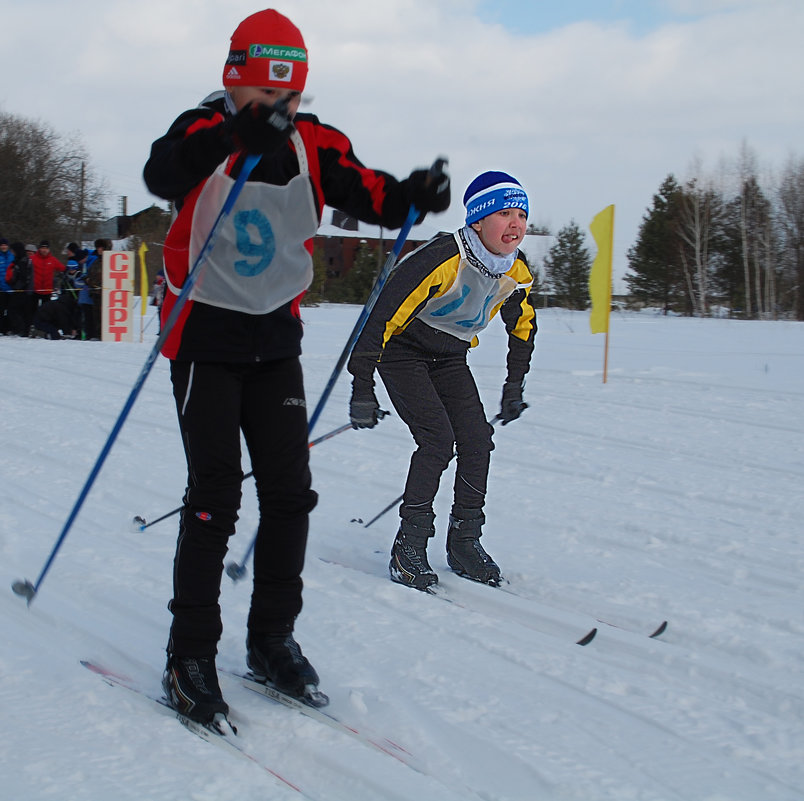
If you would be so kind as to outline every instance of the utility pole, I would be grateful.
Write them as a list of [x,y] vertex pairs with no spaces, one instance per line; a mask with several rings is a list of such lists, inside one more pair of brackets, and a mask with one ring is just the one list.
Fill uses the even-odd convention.
[[81,161],[79,199],[79,207],[77,231],[75,241],[81,246],[83,235],[83,227],[85,211],[85,183],[86,179],[85,162]]

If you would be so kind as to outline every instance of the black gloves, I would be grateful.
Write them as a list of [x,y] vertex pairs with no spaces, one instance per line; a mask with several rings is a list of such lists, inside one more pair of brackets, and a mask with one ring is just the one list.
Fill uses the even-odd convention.
[[442,212],[447,210],[450,204],[450,177],[444,170],[445,161],[439,158],[430,170],[421,169],[413,171],[408,178],[409,192],[411,201],[415,208],[424,215],[429,212]]
[[350,403],[350,420],[353,429],[373,428],[377,425],[379,418],[379,405],[375,398],[370,399],[360,400],[352,399]]
[[293,123],[287,115],[287,103],[279,103],[273,108],[260,103],[251,102],[240,110],[235,116],[229,118],[223,123],[226,133],[237,150],[243,149],[252,154],[268,154],[276,151],[287,141],[293,130]]
[[353,429],[374,428],[384,414],[380,409],[373,388],[373,382],[360,379],[354,377],[349,409],[350,419]]
[[503,426],[519,418],[521,414],[529,405],[523,401],[523,385],[520,383],[507,382],[504,384],[499,417]]

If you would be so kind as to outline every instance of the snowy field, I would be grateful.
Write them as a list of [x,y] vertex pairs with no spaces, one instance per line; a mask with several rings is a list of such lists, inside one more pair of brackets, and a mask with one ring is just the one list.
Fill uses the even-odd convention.
[[[401,761],[250,692],[229,677],[221,678],[244,748],[297,787],[296,791],[257,765],[203,742],[135,695],[106,684],[78,663],[90,657],[158,691],[168,626],[176,516],[139,532],[130,525],[135,514],[152,520],[179,506],[185,473],[165,359],[160,358],[51,570],[30,608],[10,590],[15,579],[36,580],[152,346],[156,327],[150,324],[143,344],[0,339],[0,709],[9,728],[0,755],[2,799],[236,801],[306,798],[329,801],[793,801],[804,794],[804,323],[665,318],[648,314],[613,314],[608,382],[602,382],[604,336],[588,334],[588,314],[544,310],[521,420],[496,430],[484,542],[510,581],[505,592],[468,583],[449,573],[443,552],[452,474],[444,476],[431,561],[455,604],[390,583],[386,559],[397,522],[393,510],[368,528],[362,525],[400,494],[412,445],[406,428],[392,415],[372,431],[347,431],[313,448],[311,455],[319,505],[313,514],[297,638],[319,672],[333,713],[354,727],[396,744]],[[306,326],[304,364],[311,410],[358,314],[356,306],[303,309]],[[249,583],[223,580],[224,631],[218,665],[242,670]],[[490,416],[496,413],[504,374],[505,334],[495,319],[470,360]],[[231,540],[231,559],[240,560],[257,522],[253,484],[247,481],[238,535]],[[348,381],[343,377],[312,435],[317,437],[347,422]],[[574,642],[595,625],[600,631],[585,648]],[[666,618],[669,628],[659,639],[647,636]]]

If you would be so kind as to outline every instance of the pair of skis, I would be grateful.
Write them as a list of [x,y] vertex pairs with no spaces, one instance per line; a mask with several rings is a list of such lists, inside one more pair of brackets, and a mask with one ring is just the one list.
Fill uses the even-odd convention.
[[[453,588],[438,584],[427,588],[423,594],[430,595],[457,607],[494,615],[494,609],[487,606],[472,604],[472,593],[491,593],[486,600],[491,600],[494,593],[504,593],[515,599],[524,607],[514,619],[519,625],[541,633],[562,636],[578,625],[574,635],[576,644],[583,646],[589,645],[596,637],[601,626],[637,633],[633,629],[599,618],[559,609],[523,596],[504,583],[498,586],[485,585],[462,578]],[[373,576],[378,577],[372,565],[348,561],[320,556],[321,562]],[[648,638],[658,638],[667,630],[668,622],[664,620],[652,629],[647,628],[644,632]],[[511,620],[511,610],[507,607],[497,614]],[[583,625],[587,620],[594,625],[584,631]]]
[[[439,585],[429,586],[425,592],[447,602],[466,608],[462,602],[450,596],[449,592]],[[594,626],[574,642],[581,646],[586,646],[594,640],[598,632],[598,626]],[[664,620],[650,633],[646,633],[647,637],[653,639],[660,637],[666,630],[668,626],[668,621]],[[594,621],[601,625],[616,629],[635,632],[631,629],[605,620],[597,617]],[[519,594],[502,585],[487,585],[490,587],[518,598],[523,598]],[[536,625],[528,627],[539,630]]]
[[[223,749],[238,757],[257,765],[281,783],[299,793],[302,798],[312,797],[289,779],[248,750],[247,746],[237,735],[237,727],[221,714],[208,725],[195,721],[176,711],[164,697],[141,685],[133,679],[92,660],[82,660],[81,664],[108,684],[125,690],[155,707],[157,711],[175,718],[189,731],[205,741]],[[402,746],[387,738],[378,737],[360,730],[342,720],[338,716],[315,705],[315,699],[307,701],[282,693],[270,684],[256,681],[251,675],[224,670],[219,671],[237,680],[248,689],[310,718],[354,739],[371,748],[393,758],[419,773],[428,775],[417,762],[414,756]]]

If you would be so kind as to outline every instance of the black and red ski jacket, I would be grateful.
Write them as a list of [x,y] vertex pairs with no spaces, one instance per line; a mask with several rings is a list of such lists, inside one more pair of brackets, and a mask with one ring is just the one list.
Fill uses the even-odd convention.
[[[144,180],[150,192],[175,204],[177,215],[165,240],[164,259],[169,285],[181,288],[188,274],[190,232],[195,204],[207,179],[221,162],[227,161],[227,173],[235,180],[247,154],[235,151],[222,126],[227,114],[222,91],[204,100],[201,105],[180,115],[164,136],[154,142],[144,170]],[[355,155],[348,137],[311,114],[298,113],[293,121],[305,145],[319,221],[326,204],[367,223],[393,229],[402,227],[411,203],[408,179],[399,181],[386,172],[365,168]],[[300,355],[302,331],[298,298],[267,314],[252,314],[216,307],[197,301],[187,301],[161,352],[170,359],[227,362],[252,362],[292,357]],[[300,170],[294,147],[290,142],[277,153],[262,157],[247,180],[285,186]],[[177,295],[167,291],[161,315],[164,322],[175,304]],[[312,240],[305,245],[312,253]]]

